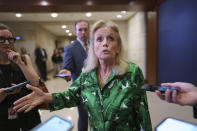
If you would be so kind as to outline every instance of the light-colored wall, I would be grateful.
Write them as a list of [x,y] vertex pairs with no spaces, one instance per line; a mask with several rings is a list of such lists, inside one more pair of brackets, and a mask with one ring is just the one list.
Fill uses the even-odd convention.
[[39,25],[37,25],[36,28],[36,40],[35,42],[40,44],[42,48],[44,48],[46,50],[48,58],[47,61],[47,71],[49,71],[53,69],[53,64],[51,60],[52,55],[55,48],[56,48],[55,45],[56,36],[51,33]]
[[128,24],[127,23],[129,22],[125,21],[114,21],[118,26],[120,35],[121,37],[123,47],[122,48],[123,53],[123,57],[126,61],[127,60],[127,56],[128,58],[127,53],[128,38]]
[[145,16],[144,12],[139,12],[134,15],[128,20],[128,44],[126,49],[127,55],[128,60],[133,62],[137,64],[141,68],[144,75],[145,77],[146,75],[146,55],[145,57],[146,51],[146,35],[145,28],[146,30],[145,23]]
[[62,47],[62,48],[70,43],[70,40],[66,37],[59,37],[57,38],[58,44],[58,46],[57,44],[58,48]]

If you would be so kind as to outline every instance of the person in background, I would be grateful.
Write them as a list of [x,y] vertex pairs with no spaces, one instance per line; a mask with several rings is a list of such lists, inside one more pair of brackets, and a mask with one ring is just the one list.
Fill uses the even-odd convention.
[[[70,80],[72,76],[72,81],[74,82],[79,76],[82,70],[83,64],[87,56],[88,46],[89,29],[89,25],[87,21],[83,20],[78,20],[80,21],[76,21],[75,26],[75,33],[77,37],[75,41],[67,46],[64,47],[63,67],[63,69],[58,73],[66,73],[70,76],[66,77],[66,80]],[[79,117],[78,120],[78,131],[87,131],[88,129],[88,116],[84,109],[83,110],[83,105],[79,105],[78,108]]]
[[34,92],[14,102],[14,109],[19,112],[24,110],[27,112],[39,105],[44,103],[48,103],[48,108],[51,111],[58,110],[67,107],[79,106],[82,102],[86,111],[87,111],[90,124],[90,131],[135,131],[141,131],[139,130],[151,131],[152,130],[150,117],[148,109],[148,105],[146,96],[146,92],[140,89],[144,82],[144,78],[141,69],[135,64],[131,62],[124,62],[121,56],[122,52],[122,43],[117,25],[112,22],[107,22],[100,20],[95,23],[92,27],[90,35],[91,35],[89,52],[83,69],[81,74],[73,83],[68,90],[60,93],[44,93],[40,90],[30,85],[26,87]]
[[36,64],[42,79],[45,81],[48,80],[47,75],[47,68],[46,64],[47,60],[47,54],[44,48],[41,48],[41,45],[39,44],[36,45],[35,54],[35,58],[36,56],[35,60]]
[[14,37],[13,33],[9,27],[3,24],[0,24],[0,131],[28,131],[34,127],[41,122],[37,107],[28,113],[17,113],[13,108],[13,102],[18,99],[30,93],[31,93],[31,91],[25,88],[21,88],[7,93],[4,92],[5,89],[19,83],[29,80],[32,85],[37,86],[38,86],[39,82],[39,78],[37,74],[33,68],[31,60],[29,56],[27,55],[23,55],[23,60],[21,59],[21,55],[17,52],[14,51],[14,43],[16,39]]
[[193,106],[194,118],[197,118],[197,87],[194,85],[190,83],[180,82],[177,82],[173,83],[163,83],[160,85],[164,86],[168,86],[169,88],[173,87],[178,87],[179,89],[178,93],[175,89],[172,93],[169,89],[166,90],[165,95],[161,94],[161,92],[157,90],[156,93],[158,97],[162,100],[164,100],[169,103],[175,103],[181,105],[188,105]]
[[54,65],[55,71],[55,73],[54,78],[59,71],[60,71],[62,63],[62,57],[59,51],[57,50],[59,49],[55,49],[53,53],[52,58],[51,58]]

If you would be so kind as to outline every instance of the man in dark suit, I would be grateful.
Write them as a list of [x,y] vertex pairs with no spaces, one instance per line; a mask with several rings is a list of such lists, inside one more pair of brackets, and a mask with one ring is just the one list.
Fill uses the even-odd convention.
[[46,66],[47,54],[45,50],[46,49],[41,48],[41,47],[38,43],[36,46],[35,53],[35,57],[36,57],[35,61],[38,69],[40,73],[42,79],[45,81],[47,80],[47,70]]
[[[72,43],[67,46],[64,47],[63,67],[64,69],[59,72],[61,73],[65,73],[69,74],[69,77],[66,77],[67,80],[71,79],[72,76],[72,81],[74,82],[80,74],[82,70],[84,60],[85,60],[87,56],[88,46],[89,27],[88,21],[80,20],[75,23],[75,33],[77,37],[77,39]],[[88,116],[84,109],[83,108],[81,104],[80,106],[78,106],[79,117],[78,120],[78,131],[87,131],[88,129]]]

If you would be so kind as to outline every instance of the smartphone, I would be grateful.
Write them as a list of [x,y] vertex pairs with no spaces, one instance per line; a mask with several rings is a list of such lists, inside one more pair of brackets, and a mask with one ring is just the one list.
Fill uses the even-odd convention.
[[14,90],[25,86],[25,85],[30,83],[30,81],[25,81],[27,82],[20,83],[12,87],[7,88],[3,91],[6,93],[10,92]]
[[142,86],[141,89],[147,91],[155,92],[155,90],[159,90],[161,93],[165,93],[165,92],[168,88],[172,91],[176,90],[179,91],[180,91],[180,88],[176,87],[170,87],[170,88],[166,86],[158,86],[148,85],[146,84]]
[[65,74],[56,74],[57,77],[62,77],[63,78],[69,75],[67,74],[63,73]]
[[56,116],[53,116],[46,121],[44,123],[40,124],[31,130],[32,131],[70,131],[73,127],[73,126],[72,122],[69,121],[59,116],[55,115]]
[[156,128],[155,130],[158,131],[197,131],[197,125],[195,125],[191,123],[180,120],[173,118],[167,118],[161,122]]

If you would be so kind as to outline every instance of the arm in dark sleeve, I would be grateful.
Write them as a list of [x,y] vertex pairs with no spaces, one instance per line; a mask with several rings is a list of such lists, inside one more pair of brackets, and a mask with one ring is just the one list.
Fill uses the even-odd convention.
[[63,69],[66,69],[72,72],[73,72],[74,68],[74,64],[73,57],[71,51],[70,47],[69,49],[68,46],[66,46],[65,48],[64,46],[64,50],[63,65]]

